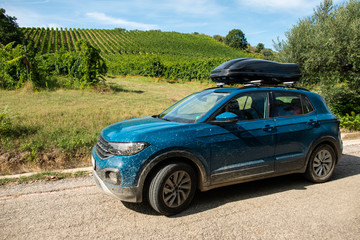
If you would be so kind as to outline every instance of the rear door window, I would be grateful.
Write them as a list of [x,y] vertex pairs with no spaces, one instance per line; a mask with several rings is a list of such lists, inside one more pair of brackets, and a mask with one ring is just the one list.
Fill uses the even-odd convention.
[[307,97],[303,95],[298,93],[287,92],[275,91],[277,92],[273,92],[273,97],[274,99],[271,110],[271,115],[274,117],[282,117],[300,115],[309,113],[313,111],[314,110],[310,102]]

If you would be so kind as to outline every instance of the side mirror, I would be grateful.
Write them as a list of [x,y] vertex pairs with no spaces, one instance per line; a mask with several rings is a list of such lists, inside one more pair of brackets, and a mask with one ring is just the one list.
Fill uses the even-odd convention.
[[211,121],[211,123],[216,124],[232,124],[237,122],[238,120],[238,116],[236,114],[229,112],[225,112],[215,117],[215,120]]

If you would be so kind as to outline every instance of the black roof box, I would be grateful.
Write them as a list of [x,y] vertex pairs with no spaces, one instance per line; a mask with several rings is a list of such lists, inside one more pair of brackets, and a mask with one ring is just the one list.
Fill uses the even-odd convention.
[[248,58],[240,58],[228,61],[220,65],[214,69],[211,73],[210,78],[215,82],[223,83],[228,84],[241,84],[248,83],[254,80],[262,80],[262,83],[267,84],[280,84],[286,82],[295,82],[299,80],[301,76],[300,70],[297,64],[293,63],[279,63],[265,60]]

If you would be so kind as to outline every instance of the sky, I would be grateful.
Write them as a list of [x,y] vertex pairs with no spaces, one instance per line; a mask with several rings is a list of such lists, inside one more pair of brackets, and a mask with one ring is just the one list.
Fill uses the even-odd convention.
[[[322,0],[126,0],[107,0],[103,1],[87,0],[0,0],[0,8],[4,8],[8,16],[16,16],[19,27],[39,27],[105,29],[124,28],[128,30],[149,30],[174,31],[184,33],[192,33],[197,32],[212,36],[217,35],[225,36],[233,29],[239,29],[243,31],[249,44],[255,46],[259,43],[264,43],[266,48],[273,48],[273,40],[286,40],[285,32],[290,30],[299,20],[312,15],[315,8],[321,4]],[[343,3],[345,0],[333,0],[334,3]]]

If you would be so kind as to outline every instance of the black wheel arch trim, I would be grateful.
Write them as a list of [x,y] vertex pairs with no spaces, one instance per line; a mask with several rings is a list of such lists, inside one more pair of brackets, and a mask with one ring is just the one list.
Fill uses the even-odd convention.
[[[170,150],[159,155],[144,163],[136,178],[137,180],[137,185],[139,189],[139,192],[143,193],[144,187],[146,183],[145,182],[151,172],[158,166],[170,159],[186,159],[192,163],[192,165],[197,168],[193,170],[197,173],[198,181],[198,186],[197,186],[200,190],[204,189],[210,185],[210,178],[206,168],[203,162],[196,156],[188,151],[184,150]],[[142,201],[143,198],[142,193],[139,200]]]
[[342,153],[342,149],[340,141],[336,140],[336,138],[331,136],[325,136],[318,139],[312,143],[311,147],[310,147],[306,157],[306,163],[303,170],[306,171],[308,165],[310,160],[310,157],[312,153],[316,148],[322,144],[326,144],[330,145],[333,149],[335,153],[336,157],[335,162],[336,165],[340,160]]

